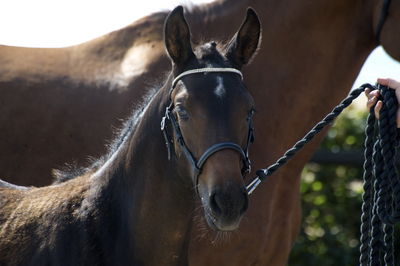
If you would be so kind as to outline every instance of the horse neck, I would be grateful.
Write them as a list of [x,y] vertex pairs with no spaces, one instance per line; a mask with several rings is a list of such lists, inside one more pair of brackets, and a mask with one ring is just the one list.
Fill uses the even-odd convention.
[[[198,36],[194,35],[192,37],[192,41],[198,43],[206,38],[208,40],[228,40],[228,37],[231,37],[240,24],[243,18],[243,16],[247,7],[252,6],[252,1],[248,0],[220,0],[208,4],[200,5],[189,8],[188,13],[190,13],[187,17],[188,21],[193,33],[207,33],[207,36]],[[229,26],[227,27],[228,22]]]
[[[146,108],[135,129],[127,136],[126,140],[103,167],[99,169],[93,178],[100,186],[95,194],[107,199],[108,204],[114,205],[101,208],[105,210],[113,209],[113,213],[120,212],[119,223],[123,228],[129,228],[129,232],[119,232],[125,235],[129,235],[129,239],[121,237],[125,242],[123,245],[129,246],[127,253],[133,253],[133,261],[140,264],[142,259],[146,258],[146,263],[157,265],[157,261],[171,261],[171,265],[176,264],[176,260],[182,257],[182,246],[185,242],[185,237],[191,221],[190,215],[193,208],[193,194],[191,188],[187,186],[178,178],[177,167],[173,162],[168,161],[166,148],[160,128],[160,122],[168,102],[169,95],[167,90],[161,89],[153,98]],[[152,257],[147,257],[148,250],[152,250]],[[111,196],[114,200],[110,200],[110,194],[116,196]],[[109,216],[108,212],[103,215]]]
[[[330,1],[315,1],[309,5],[284,1],[275,1],[273,5],[269,4],[262,8],[263,16],[263,35],[267,36],[262,49],[251,65],[251,69],[263,69],[267,75],[260,75],[259,71],[244,71],[249,81],[249,88],[258,88],[257,84],[268,84],[268,90],[259,90],[251,91],[256,99],[264,99],[263,106],[263,115],[281,110],[285,118],[271,117],[272,127],[279,132],[288,132],[279,136],[289,138],[282,143],[292,143],[334,106],[347,94],[367,57],[376,45],[372,24],[371,1],[365,3],[361,1]],[[298,129],[297,135],[291,131],[287,131],[288,127]],[[297,114],[301,114],[302,119],[296,119]],[[287,110],[293,113],[286,115]]]

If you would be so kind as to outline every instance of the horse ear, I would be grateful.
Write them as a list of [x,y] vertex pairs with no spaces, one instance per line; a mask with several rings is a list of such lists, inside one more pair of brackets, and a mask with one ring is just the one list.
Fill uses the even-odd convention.
[[238,31],[228,44],[226,50],[226,57],[234,63],[239,68],[243,65],[247,64],[255,53],[258,47],[261,40],[261,24],[259,19],[256,13],[252,8],[248,8],[247,11],[246,17]]
[[190,35],[190,31],[187,23],[184,17],[183,12],[183,6],[178,6],[169,14],[165,22],[164,31],[164,40],[167,52],[175,64],[182,64],[187,60],[194,55],[191,44]]

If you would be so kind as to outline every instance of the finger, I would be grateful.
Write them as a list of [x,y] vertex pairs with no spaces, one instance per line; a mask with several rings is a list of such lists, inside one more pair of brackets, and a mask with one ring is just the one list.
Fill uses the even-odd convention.
[[395,91],[396,97],[398,102],[400,103],[400,89],[396,89]]
[[367,95],[367,92],[366,95],[369,101],[372,97],[376,96],[374,97],[378,98],[380,94],[379,91],[380,90],[372,90],[374,91],[370,91]]
[[374,90],[370,93],[371,97],[375,97],[378,98],[380,95],[380,91],[378,90]]
[[398,108],[397,111],[397,119],[396,120],[397,124],[397,128],[400,128],[400,108]]
[[389,81],[388,80],[387,78],[378,78],[377,81],[379,84],[386,86],[388,86]]
[[397,101],[400,102],[400,82],[396,80],[389,78],[378,78],[378,83],[389,87],[395,90]]
[[367,108],[369,109],[373,107],[376,103],[378,98],[375,96],[371,97],[367,102]]
[[371,89],[370,88],[366,88],[364,92],[367,98],[369,99],[370,97],[369,96],[371,92]]
[[367,108],[369,108],[373,107],[376,103],[376,99],[377,98],[374,97],[370,98],[367,102]]
[[387,80],[386,78],[387,82],[387,86],[391,88],[396,90],[399,89],[400,89],[400,82],[397,81],[393,79],[388,78]]
[[400,82],[396,80],[389,78],[378,78],[377,82],[382,85],[387,86],[391,88],[396,90],[399,89],[400,89]]
[[379,116],[380,112],[380,111],[382,107],[383,103],[382,101],[378,101],[376,105],[375,106],[374,110],[375,116],[378,120],[380,116],[380,114]]

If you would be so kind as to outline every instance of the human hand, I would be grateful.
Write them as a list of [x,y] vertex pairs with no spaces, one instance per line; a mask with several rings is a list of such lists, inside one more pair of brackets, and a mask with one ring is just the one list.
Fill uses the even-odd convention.
[[[366,88],[365,93],[368,99],[367,106],[368,110],[369,109],[375,105],[374,111],[375,115],[376,118],[379,119],[379,114],[382,107],[383,103],[380,99],[378,102],[379,95],[380,95],[378,90],[376,90],[370,91],[372,90]],[[396,80],[387,78],[386,79],[382,78],[378,78],[378,83],[382,85],[387,86],[395,90],[396,97],[398,102],[400,103],[400,82]],[[397,111],[397,127],[400,128],[400,107]]]

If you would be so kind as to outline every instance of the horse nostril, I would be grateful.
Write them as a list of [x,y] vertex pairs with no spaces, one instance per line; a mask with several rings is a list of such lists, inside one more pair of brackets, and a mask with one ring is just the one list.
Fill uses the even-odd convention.
[[221,215],[222,214],[222,210],[217,200],[217,196],[215,192],[213,193],[212,193],[209,199],[209,202],[211,210],[217,215]]
[[248,209],[249,201],[247,192],[239,193],[235,196],[231,194],[227,193],[219,193],[216,191],[210,195],[209,200],[209,205],[214,215],[218,216],[223,215],[231,215],[236,212],[236,214],[238,213],[241,215]]

